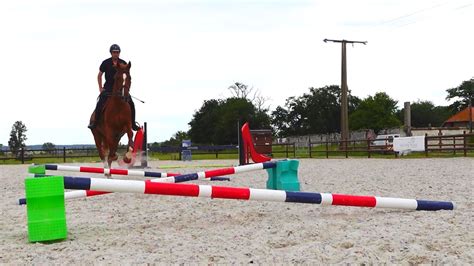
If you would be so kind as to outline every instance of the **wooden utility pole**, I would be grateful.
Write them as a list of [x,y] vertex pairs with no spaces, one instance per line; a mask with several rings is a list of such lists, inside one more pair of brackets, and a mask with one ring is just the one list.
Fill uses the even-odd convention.
[[411,131],[411,107],[410,102],[404,102],[404,129],[407,137],[408,136],[412,136]]
[[473,132],[473,127],[472,122],[473,124],[472,109],[472,98],[470,98],[469,101],[468,109],[469,113],[469,128],[470,128],[469,130],[472,135]]
[[349,43],[353,44],[356,43],[360,43],[366,45],[368,41],[358,41],[338,40],[324,39],[324,42],[333,42],[342,44],[341,69],[341,137],[342,143],[341,143],[344,148],[347,148],[347,142],[349,138],[349,132],[348,111],[348,92],[347,79],[346,56],[346,44]]

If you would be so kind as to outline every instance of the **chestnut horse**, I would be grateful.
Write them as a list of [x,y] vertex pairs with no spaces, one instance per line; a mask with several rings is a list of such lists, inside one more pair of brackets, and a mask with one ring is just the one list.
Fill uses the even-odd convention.
[[116,69],[116,73],[114,77],[114,82],[112,91],[105,103],[102,117],[103,118],[96,122],[97,126],[92,131],[97,149],[98,149],[99,155],[104,164],[104,168],[111,168],[112,162],[118,159],[117,152],[118,145],[120,140],[124,134],[127,134],[129,150],[124,157],[124,161],[128,163],[131,158],[130,151],[133,150],[133,136],[130,106],[128,102],[130,97],[129,92],[131,85],[131,78],[130,74],[131,62],[127,64],[122,64],[118,63],[115,67]]

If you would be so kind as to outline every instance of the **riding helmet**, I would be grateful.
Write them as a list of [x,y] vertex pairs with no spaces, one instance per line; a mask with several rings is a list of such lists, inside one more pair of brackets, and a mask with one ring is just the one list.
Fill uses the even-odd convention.
[[121,52],[120,46],[116,44],[112,44],[114,45],[111,45],[110,49],[110,53],[113,53],[111,52],[115,51]]

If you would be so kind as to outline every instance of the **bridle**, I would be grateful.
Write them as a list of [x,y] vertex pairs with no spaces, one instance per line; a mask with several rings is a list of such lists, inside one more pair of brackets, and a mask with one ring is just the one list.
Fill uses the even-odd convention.
[[[126,79],[130,77],[129,74],[130,73],[124,72],[122,74],[122,78],[123,80],[121,86],[120,91],[113,91],[105,95],[110,96],[121,97],[123,101],[128,101],[128,100],[130,97],[130,95],[126,96],[125,94],[125,90],[128,89],[129,91],[130,87],[129,85],[127,89],[126,80]],[[124,74],[127,77],[123,78]]]

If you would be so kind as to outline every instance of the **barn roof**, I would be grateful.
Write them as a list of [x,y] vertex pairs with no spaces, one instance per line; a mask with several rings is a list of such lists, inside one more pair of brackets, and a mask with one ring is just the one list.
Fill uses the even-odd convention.
[[[470,119],[474,121],[474,107],[471,107],[469,111],[469,107],[468,107],[463,110],[459,112],[452,116],[444,122],[444,124],[448,123],[457,122],[468,122],[469,120]],[[469,112],[470,110],[471,114],[470,116]]]

